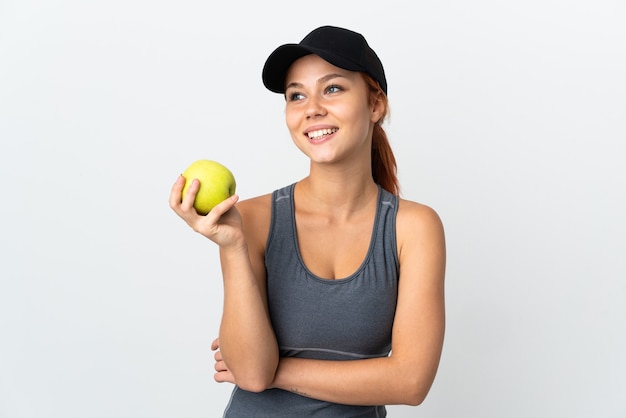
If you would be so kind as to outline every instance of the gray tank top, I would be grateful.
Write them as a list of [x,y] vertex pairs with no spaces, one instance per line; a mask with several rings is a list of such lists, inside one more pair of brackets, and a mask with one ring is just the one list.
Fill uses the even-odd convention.
[[[379,187],[377,210],[368,252],[360,267],[350,276],[335,280],[323,279],[310,272],[302,260],[297,242],[294,203],[294,184],[273,192],[271,223],[267,243],[265,257],[269,309],[281,356],[334,360],[353,360],[388,356],[391,348],[391,334],[397,299],[398,279],[398,266],[395,223],[399,198]],[[386,417],[385,406],[351,406],[320,401],[277,389],[267,390],[261,393],[251,393],[235,387],[224,416],[241,418],[258,417]]]

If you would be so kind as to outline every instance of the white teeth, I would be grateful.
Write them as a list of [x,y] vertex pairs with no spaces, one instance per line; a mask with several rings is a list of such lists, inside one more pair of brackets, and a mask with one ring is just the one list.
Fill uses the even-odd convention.
[[337,130],[338,129],[335,128],[331,129],[322,129],[314,131],[308,132],[307,134],[310,139],[314,139],[318,138],[322,136],[331,134],[337,131]]

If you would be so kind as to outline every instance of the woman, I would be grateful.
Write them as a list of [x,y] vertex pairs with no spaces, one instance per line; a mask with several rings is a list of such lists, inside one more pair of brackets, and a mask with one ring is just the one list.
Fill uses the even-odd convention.
[[239,202],[237,196],[227,199],[205,216],[198,215],[192,207],[199,180],[194,179],[183,201],[180,194],[186,181],[181,175],[172,188],[169,206],[195,230],[219,245],[224,285],[224,307],[219,338],[214,341],[216,381],[236,384],[225,417],[386,417],[385,404],[419,405],[424,399],[435,377],[443,344],[445,316],[444,299],[445,244],[443,228],[437,213],[425,205],[399,198],[395,160],[381,125],[388,111],[387,84],[382,64],[361,34],[342,28],[323,26],[313,31],[299,43],[282,45],[270,55],[263,70],[263,82],[269,90],[286,96],[286,123],[294,143],[310,160],[310,174],[297,182],[266,195]]

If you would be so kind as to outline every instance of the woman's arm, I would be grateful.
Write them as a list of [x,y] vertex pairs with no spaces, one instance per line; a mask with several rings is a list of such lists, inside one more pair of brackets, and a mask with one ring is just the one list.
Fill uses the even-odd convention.
[[278,347],[269,314],[266,290],[266,274],[264,260],[265,243],[269,229],[270,204],[269,195],[242,202],[237,206],[243,218],[243,228],[246,238],[246,250],[220,248],[220,255],[224,284],[224,304],[219,339],[223,359],[228,365],[237,385],[243,389],[254,392],[259,392],[268,388],[274,378],[278,362]]
[[383,358],[348,361],[330,361],[289,358],[281,358],[273,386],[314,398],[339,403],[361,405],[384,404],[401,404],[418,405],[424,400],[434,380],[442,350],[445,324],[444,293],[445,258],[445,241],[443,227],[438,216],[432,209],[412,202],[402,201],[397,221],[397,232],[399,248],[400,272],[398,301],[392,334],[392,352],[389,357]]
[[263,197],[240,203],[235,208],[236,196],[226,200],[213,208],[206,216],[198,215],[193,207],[193,201],[200,185],[195,179],[183,200],[180,199],[185,180],[181,175],[174,185],[170,197],[170,206],[195,231],[207,237],[219,245],[224,287],[224,299],[223,312],[220,330],[220,345],[224,361],[229,364],[233,382],[245,390],[258,392],[266,389],[273,380],[278,362],[278,350],[276,340],[269,317],[265,287],[264,250],[265,239],[261,236],[269,226],[269,199]]

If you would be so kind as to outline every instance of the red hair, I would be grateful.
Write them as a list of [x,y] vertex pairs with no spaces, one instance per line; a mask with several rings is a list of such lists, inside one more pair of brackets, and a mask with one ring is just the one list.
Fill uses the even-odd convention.
[[378,99],[382,101],[384,108],[382,115],[378,122],[374,126],[372,140],[371,157],[372,173],[375,183],[379,184],[382,188],[395,195],[400,195],[399,181],[397,175],[397,164],[386,133],[381,125],[389,113],[389,104],[388,99],[376,81],[366,73],[362,73],[370,91],[369,98],[371,105],[374,105]]

